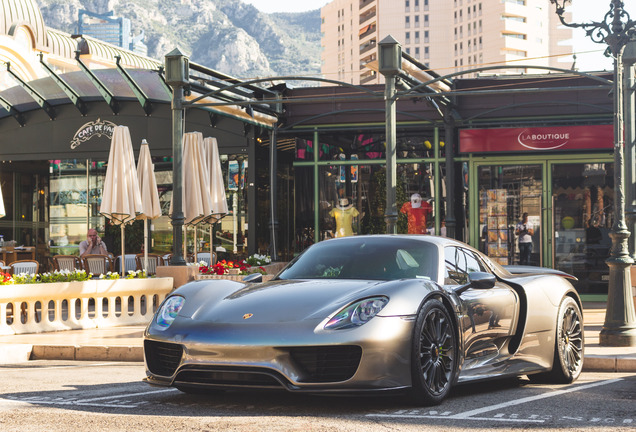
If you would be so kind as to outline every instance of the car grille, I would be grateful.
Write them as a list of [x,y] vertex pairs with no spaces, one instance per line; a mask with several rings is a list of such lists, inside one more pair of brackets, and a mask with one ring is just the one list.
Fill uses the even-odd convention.
[[357,346],[317,346],[313,347],[299,347],[287,348],[287,350],[294,361],[304,372],[298,382],[310,383],[314,382],[318,383],[346,381],[354,375],[359,365],[362,353],[361,347]]
[[147,366],[150,372],[156,375],[165,376],[172,376],[178,367],[182,357],[183,351],[183,347],[178,344],[160,342],[149,340],[144,340],[144,353]]
[[190,383],[204,385],[231,386],[243,386],[267,388],[282,388],[282,384],[285,380],[280,376],[280,381],[273,376],[273,372],[268,370],[252,369],[248,370],[233,368],[195,366],[187,367],[180,370],[175,379],[175,384],[186,384]]

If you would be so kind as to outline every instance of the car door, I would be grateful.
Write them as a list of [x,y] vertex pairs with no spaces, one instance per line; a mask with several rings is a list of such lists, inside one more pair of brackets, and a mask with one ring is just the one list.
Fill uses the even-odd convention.
[[[518,314],[518,297],[515,291],[505,283],[497,282],[494,288],[488,289],[477,289],[469,288],[460,295],[461,309],[460,330],[464,341],[465,355],[464,369],[477,368],[500,360],[508,355],[502,349],[513,334]],[[492,273],[475,252],[466,248],[454,246],[447,246],[444,251],[445,259],[445,273],[444,284],[447,289],[453,289],[460,285],[468,283],[468,277],[471,272],[483,272]]]

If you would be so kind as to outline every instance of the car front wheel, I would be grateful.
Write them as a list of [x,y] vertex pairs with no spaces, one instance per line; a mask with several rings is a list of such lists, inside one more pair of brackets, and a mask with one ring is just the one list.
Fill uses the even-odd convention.
[[450,315],[442,303],[438,300],[428,300],[419,312],[416,322],[412,346],[412,395],[417,404],[430,405],[439,404],[446,396],[455,380],[457,365],[457,340]]

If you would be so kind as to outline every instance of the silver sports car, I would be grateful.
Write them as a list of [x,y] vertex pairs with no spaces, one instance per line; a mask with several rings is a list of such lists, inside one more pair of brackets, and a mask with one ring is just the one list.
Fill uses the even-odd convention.
[[523,375],[557,383],[572,383],[582,371],[584,348],[581,300],[564,274],[540,268],[522,267],[527,273],[514,275],[471,247],[453,239],[424,235],[376,235],[341,238],[319,242],[301,253],[272,280],[260,283],[261,275],[249,275],[245,281],[213,280],[190,282],[168,295],[145,332],[144,349],[148,383],[193,392],[248,388],[285,389],[291,392],[325,393],[406,391],[420,404],[439,404],[455,383]]

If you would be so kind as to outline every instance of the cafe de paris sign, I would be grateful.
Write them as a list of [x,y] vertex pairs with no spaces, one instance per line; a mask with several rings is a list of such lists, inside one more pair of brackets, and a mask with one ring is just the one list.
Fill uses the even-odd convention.
[[70,147],[73,149],[77,148],[78,146],[96,136],[105,136],[110,139],[116,126],[114,123],[106,120],[102,120],[98,118],[97,120],[86,123],[79,128],[71,141]]

